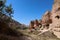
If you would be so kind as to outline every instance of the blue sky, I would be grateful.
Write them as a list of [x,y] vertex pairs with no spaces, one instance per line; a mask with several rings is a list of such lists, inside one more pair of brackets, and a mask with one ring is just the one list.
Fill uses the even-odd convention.
[[31,20],[33,20],[38,19],[38,20],[42,18],[42,16],[47,10],[51,10],[52,8],[53,0],[7,0],[7,5],[10,4],[12,4],[13,10],[14,8],[14,12],[13,16],[15,16],[12,18],[19,22],[23,24],[24,24],[28,25]]

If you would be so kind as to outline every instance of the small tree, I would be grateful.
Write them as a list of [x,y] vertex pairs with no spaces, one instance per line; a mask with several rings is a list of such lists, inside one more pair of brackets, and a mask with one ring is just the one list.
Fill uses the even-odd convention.
[[3,17],[4,17],[8,17],[9,18],[5,20],[5,18],[4,18],[4,22],[5,21],[10,21],[11,18],[13,13],[13,9],[11,4],[8,6],[6,6],[5,2],[6,4],[6,0],[0,0],[0,16],[1,14],[0,19],[3,19]]

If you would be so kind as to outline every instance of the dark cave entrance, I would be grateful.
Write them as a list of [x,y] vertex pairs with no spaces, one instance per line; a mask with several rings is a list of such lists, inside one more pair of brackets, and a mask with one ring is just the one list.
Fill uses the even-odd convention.
[[60,18],[57,14],[57,16],[54,17],[58,19]]

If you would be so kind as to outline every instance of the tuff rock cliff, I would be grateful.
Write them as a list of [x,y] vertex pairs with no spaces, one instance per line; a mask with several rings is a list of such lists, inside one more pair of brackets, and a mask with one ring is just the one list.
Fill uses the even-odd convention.
[[[30,24],[30,30],[33,31],[37,28],[37,27],[41,29],[38,30],[42,32],[43,32],[43,33],[49,30],[50,32],[51,30],[54,34],[55,35],[59,38],[60,38],[60,0],[54,0],[53,7],[52,5],[52,10],[50,11],[46,11],[44,15],[43,15],[41,20],[35,21],[31,21]],[[36,25],[35,23],[36,21]],[[34,30],[32,30],[33,28]],[[40,22],[39,23],[39,21],[40,21]],[[35,25],[35,26],[34,27],[34,25]],[[37,25],[38,25],[39,26],[37,26]]]
[[[60,24],[60,0],[54,0],[54,3],[51,11],[47,11],[47,12],[45,12],[45,14],[43,15],[41,20],[38,20],[37,19],[30,22],[29,28],[25,29],[26,26],[14,20],[14,19],[10,19],[12,21],[8,22],[8,20],[7,20],[9,17],[4,14],[2,14],[0,13],[0,16],[3,15],[3,17],[0,17],[0,40],[60,40],[59,38],[60,38],[60,25],[59,24]],[[25,29],[25,30],[24,29]]]

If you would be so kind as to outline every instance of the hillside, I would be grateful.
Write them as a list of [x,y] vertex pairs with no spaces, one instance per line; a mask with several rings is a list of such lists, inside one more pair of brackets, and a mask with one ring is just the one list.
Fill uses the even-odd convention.
[[[48,31],[44,32],[45,33],[40,34],[40,31],[36,30],[34,32],[30,32],[30,30],[28,29],[23,30],[23,28],[19,28],[19,27],[23,27],[23,26],[20,25],[24,25],[12,19],[11,20],[13,21],[6,23],[6,21],[4,20],[8,19],[8,16],[4,15],[6,17],[4,18],[5,17],[0,18],[0,40],[60,40],[60,39],[57,38],[52,32]],[[13,25],[10,24],[11,22],[12,24]],[[18,29],[17,26],[18,26],[19,26]],[[3,15],[2,13],[1,15]],[[15,25],[14,26],[14,24],[15,24]],[[9,25],[10,25],[10,26],[9,27]],[[24,26],[25,28],[25,25]]]
[[[51,11],[46,11],[44,15],[43,15],[41,20],[37,20],[37,19],[30,22],[29,26],[28,27],[24,24],[22,24],[11,18],[5,14],[1,13],[0,14],[0,40],[60,40],[60,0],[54,0],[54,3]],[[10,10],[9,10],[10,12],[12,11]]]

